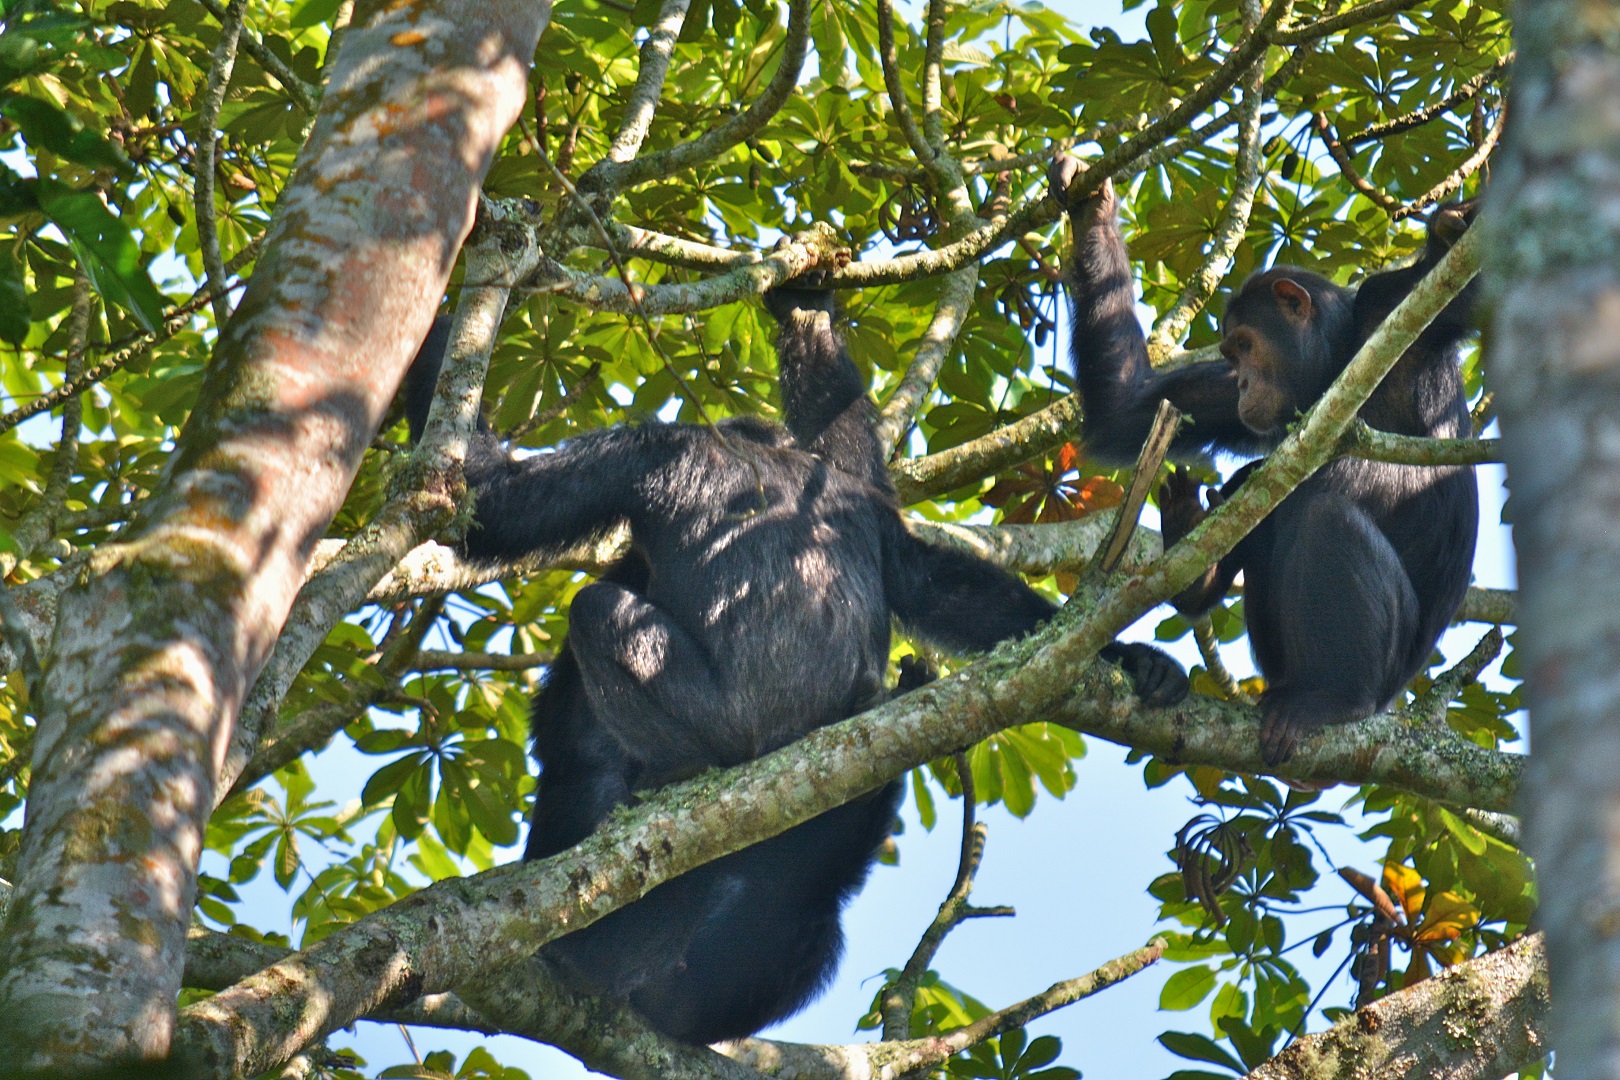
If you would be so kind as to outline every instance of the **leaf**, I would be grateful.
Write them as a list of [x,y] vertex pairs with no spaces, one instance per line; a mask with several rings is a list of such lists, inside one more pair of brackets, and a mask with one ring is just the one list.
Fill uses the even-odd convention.
[[28,298],[22,266],[15,257],[10,245],[0,244],[0,338],[14,345],[20,345],[28,334],[30,323]]
[[129,166],[128,159],[117,145],[87,129],[77,117],[49,102],[27,95],[16,94],[4,99],[0,106],[0,114],[14,123],[31,146],[44,149],[76,163],[93,168],[122,169]]
[[1207,1062],[1229,1068],[1235,1073],[1241,1074],[1244,1070],[1240,1062],[1232,1055],[1208,1037],[1200,1034],[1179,1032],[1164,1032],[1156,1040],[1177,1056],[1193,1060]]
[[1160,996],[1159,1008],[1166,1011],[1184,1011],[1195,1007],[1214,990],[1216,982],[1216,972],[1206,965],[1197,965],[1176,971],[1167,979]]
[[41,177],[36,183],[35,190],[41,210],[62,230],[91,283],[102,296],[129,311],[146,330],[155,330],[162,322],[165,302],[142,265],[140,250],[126,225],[108,211],[95,194],[71,189],[59,182]]

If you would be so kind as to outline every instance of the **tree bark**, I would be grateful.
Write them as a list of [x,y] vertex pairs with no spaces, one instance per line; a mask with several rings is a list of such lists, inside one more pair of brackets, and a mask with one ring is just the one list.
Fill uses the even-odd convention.
[[1521,588],[1521,649],[1533,748],[1522,791],[1526,838],[1538,868],[1543,925],[1555,989],[1552,1037],[1560,1080],[1620,1077],[1620,723],[1620,451],[1620,129],[1620,6],[1547,0],[1518,6],[1516,28],[1518,46],[1508,130],[1487,209],[1495,315],[1489,350],[1511,489]]
[[339,506],[400,378],[427,328],[473,216],[477,191],[499,142],[526,98],[526,74],[550,5],[543,0],[438,0],[383,8],[347,35],[315,125],[241,306],[221,335],[201,399],[176,448],[165,482],[117,543],[97,553],[80,583],[63,593],[43,691],[17,886],[0,938],[0,1045],[12,1049],[7,1070],[65,1075],[90,1068],[161,1059],[169,1050],[202,838],[217,773],[245,692],[274,643],[313,550]]
[[1247,1080],[1496,1080],[1544,1058],[1550,1049],[1545,1032],[1549,993],[1540,934],[1446,970],[1433,978],[1369,1004],[1325,1032],[1303,1038],[1249,1074]]

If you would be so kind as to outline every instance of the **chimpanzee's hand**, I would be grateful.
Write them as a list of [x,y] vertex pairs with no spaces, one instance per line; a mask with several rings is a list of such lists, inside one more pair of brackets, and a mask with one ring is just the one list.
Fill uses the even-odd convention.
[[1208,489],[1208,509],[1200,498],[1203,485],[1188,469],[1172,469],[1159,490],[1158,497],[1163,545],[1168,549],[1185,537],[1217,507],[1222,504],[1223,498],[1217,488]]
[[1464,201],[1440,206],[1431,215],[1428,222],[1428,232],[1430,243],[1436,245],[1442,250],[1449,250],[1464,234],[1477,215],[1479,197]]
[[1052,198],[1060,205],[1073,214],[1084,214],[1094,218],[1112,219],[1117,213],[1117,200],[1112,180],[1105,180],[1100,190],[1089,199],[1071,205],[1068,194],[1078,177],[1086,171],[1086,166],[1081,160],[1067,153],[1061,153],[1055,156],[1048,170],[1049,188]]

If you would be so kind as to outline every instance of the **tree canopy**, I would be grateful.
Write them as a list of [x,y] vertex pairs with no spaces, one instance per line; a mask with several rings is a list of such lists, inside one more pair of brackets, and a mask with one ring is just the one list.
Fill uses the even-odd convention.
[[[1528,927],[1537,894],[1511,818],[1519,701],[1512,594],[1474,589],[1464,609],[1478,647],[1434,661],[1393,715],[1327,733],[1271,777],[1258,759],[1254,680],[1233,677],[1219,651],[1244,637],[1240,594],[1199,625],[1160,610],[1157,638],[1196,641],[1195,697],[1173,710],[1144,710],[1095,650],[1201,572],[1310,471],[1338,453],[1417,463],[1495,461],[1494,441],[1393,439],[1354,424],[1355,410],[1416,330],[1478,267],[1469,244],[1412,298],[1221,518],[1166,555],[1126,494],[1134,472],[1087,460],[1066,349],[1060,265],[1068,243],[1044,173],[1057,149],[1083,157],[1085,190],[1115,181],[1158,364],[1212,356],[1223,292],[1273,261],[1304,265],[1345,284],[1417,253],[1428,208],[1481,190],[1505,121],[1513,29],[1499,0],[1199,0],[1147,10],[1142,41],[1032,3],[931,1],[924,10],[835,0],[557,0],[525,78],[502,71],[534,28],[498,4],[488,39],[450,3],[288,2],[6,0],[0,43],[0,654],[0,879],[31,888],[21,811],[70,714],[73,642],[104,608],[72,598],[119,566],[233,596],[223,578],[143,561],[211,458],[261,378],[296,383],[295,362],[254,375],[256,356],[324,326],[326,356],[372,395],[352,408],[353,483],[334,473],[330,520],[309,494],[310,558],[276,598],[230,602],[238,659],[194,748],[209,872],[177,888],[189,928],[174,1045],[215,1075],[251,1075],[286,1063],[334,1075],[508,1075],[490,1054],[360,1064],[324,1049],[323,1036],[359,1017],[534,1036],[618,1076],[855,1076],[863,1067],[1036,1080],[1070,1077],[1059,1042],[1024,1025],[1156,962],[1174,967],[1160,1001],[1181,1080],[1233,1075],[1318,1076],[1309,1054],[1426,1052],[1479,1078],[1539,1070],[1546,977]],[[536,450],[608,424],[779,414],[771,326],[757,295],[826,257],[829,241],[854,257],[828,274],[895,454],[891,472],[918,532],[995,558],[1070,607],[1048,631],[986,659],[933,656],[953,678],[750,765],[656,795],[556,861],[511,868],[534,783],[526,753],[528,699],[566,632],[570,598],[624,541],[613,534],[559,562],[488,569],[454,558],[459,454],[476,405],[513,446]],[[1023,1002],[982,1001],[932,955],[847,958],[887,977],[863,1023],[881,1042],[819,1049],[751,1040],[720,1053],[670,1045],[612,1003],[580,1001],[524,962],[565,908],[598,917],[666,877],[775,832],[909,769],[914,813],[931,830],[980,803],[1028,816],[1081,783],[1088,736],[1131,746],[1147,787],[1175,785],[1199,799],[1159,878],[1140,882],[1163,906],[1155,942],[1117,942],[1119,961]],[[447,277],[456,330],[442,408],[415,452],[386,401]],[[288,281],[354,175],[377,181],[362,210],[385,238],[307,309]],[[1367,864],[1338,870],[1359,898],[1343,905],[1318,834],[1347,826],[1341,794],[1290,788],[1284,780],[1352,783]],[[396,106],[406,135],[373,114],[375,67],[400,54],[419,66]],[[370,771],[358,804],[335,806],[312,777],[312,755]],[[282,493],[240,495],[272,518],[299,504],[297,469],[326,470],[302,444],[289,452]],[[244,909],[238,888],[270,875],[290,904],[272,923]],[[1360,982],[1309,980],[1294,961],[1300,947],[1341,960]],[[1464,360],[1477,434],[1495,417],[1476,348]],[[1483,1008],[1466,991],[1477,964],[1498,964],[1512,990]],[[25,957],[33,907],[12,904],[0,956]],[[392,137],[421,155],[391,190],[383,170]],[[492,104],[437,106],[486,68]],[[934,931],[955,928],[976,861],[965,841],[960,890]],[[1412,1015],[1467,1016],[1469,1037],[1447,1041]],[[638,842],[672,836],[671,855],[636,866]],[[415,292],[374,300],[363,291],[396,274]],[[1124,551],[1106,567],[1096,554],[1118,527]],[[185,543],[215,527],[199,510]]]

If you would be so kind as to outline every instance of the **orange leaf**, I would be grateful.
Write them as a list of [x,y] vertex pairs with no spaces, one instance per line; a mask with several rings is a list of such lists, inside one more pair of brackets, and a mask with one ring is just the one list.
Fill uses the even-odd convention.
[[1113,480],[1099,476],[1085,478],[1079,489],[1079,501],[1090,511],[1109,509],[1122,505],[1124,494],[1124,488]]

